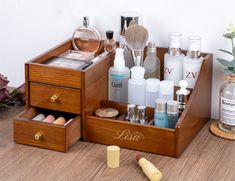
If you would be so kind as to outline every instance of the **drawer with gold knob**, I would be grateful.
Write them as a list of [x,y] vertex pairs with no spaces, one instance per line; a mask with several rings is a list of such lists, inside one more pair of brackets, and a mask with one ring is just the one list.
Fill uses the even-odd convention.
[[[80,139],[81,135],[81,121],[80,116],[74,115],[76,114],[65,113],[54,111],[43,109],[34,108],[30,108],[14,118],[14,141],[17,143],[25,144],[43,148],[64,152],[67,152],[68,148],[73,144]],[[34,121],[31,119],[40,113],[42,113],[45,115],[52,115],[56,117],[62,116],[68,121],[64,125],[60,125],[38,121]]]
[[30,83],[30,105],[34,107],[37,107],[60,111],[73,113],[77,114],[81,114],[81,90],[77,89],[55,86],[44,84],[34,83]]

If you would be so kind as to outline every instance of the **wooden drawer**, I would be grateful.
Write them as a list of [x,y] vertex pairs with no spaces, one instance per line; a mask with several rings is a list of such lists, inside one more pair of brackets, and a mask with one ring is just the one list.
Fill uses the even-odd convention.
[[60,111],[73,113],[77,114],[81,114],[81,92],[79,89],[75,89],[63,87],[49,85],[36,83],[30,83],[30,105],[34,107],[37,107]]
[[[29,108],[31,109],[25,111],[14,118],[14,141],[17,143],[25,144],[43,148],[64,152],[67,152],[68,148],[73,144],[80,139],[81,135],[81,120],[80,116],[76,116],[76,115],[58,112],[54,112],[46,110],[39,109],[33,108]],[[72,118],[74,119],[68,122],[64,126],[60,125],[56,125],[52,123],[47,123],[35,121],[30,120],[34,117],[40,113],[44,113],[45,115],[50,114],[60,116],[62,115],[68,120]],[[39,138],[36,139],[35,136],[37,134],[41,134]]]

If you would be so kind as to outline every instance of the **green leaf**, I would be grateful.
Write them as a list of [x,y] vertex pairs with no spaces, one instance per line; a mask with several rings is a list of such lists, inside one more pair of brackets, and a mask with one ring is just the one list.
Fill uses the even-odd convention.
[[221,58],[217,58],[218,61],[223,65],[229,68],[235,68],[235,60],[229,61],[226,60]]
[[232,53],[226,50],[220,49],[218,50],[226,53],[227,53],[231,55],[234,55]]
[[231,39],[235,38],[235,32],[231,32],[233,33],[228,33],[222,35],[226,38]]
[[234,46],[232,50],[234,58],[235,60],[235,48]]

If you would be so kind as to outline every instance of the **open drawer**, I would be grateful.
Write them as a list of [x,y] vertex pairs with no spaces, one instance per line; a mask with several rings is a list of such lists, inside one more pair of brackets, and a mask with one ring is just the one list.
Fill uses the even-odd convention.
[[[14,142],[19,143],[49,149],[63,152],[67,152],[69,147],[76,142],[81,138],[81,117],[73,114],[64,113],[43,109],[30,108],[14,118]],[[64,125],[58,125],[50,123],[35,121],[31,119],[40,113],[44,113],[42,114],[47,115],[51,114],[55,117],[63,116],[67,121]]]

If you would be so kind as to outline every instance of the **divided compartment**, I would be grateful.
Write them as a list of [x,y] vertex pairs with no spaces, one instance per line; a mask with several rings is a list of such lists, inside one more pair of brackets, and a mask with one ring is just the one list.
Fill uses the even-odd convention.
[[[103,101],[94,109],[86,112],[86,119],[83,123],[83,140],[98,143],[109,145],[117,145],[121,147],[158,154],[175,157],[179,157],[206,123],[210,120],[211,108],[212,71],[212,65],[213,55],[208,53],[202,53],[203,61],[199,75],[194,88],[191,92],[191,94],[187,104],[176,125],[176,129],[161,128],[151,125],[134,124],[129,122],[114,119],[110,119],[95,117],[93,114],[95,110],[101,107],[109,107],[116,108],[123,113],[126,111],[126,104],[115,102]],[[157,54],[161,62],[161,80],[163,79],[164,69],[164,55],[168,50],[165,48],[157,48]],[[179,88],[175,87],[175,91]]]
[[[81,138],[81,117],[75,114],[65,113],[43,109],[38,109],[32,107],[20,114],[14,118],[14,139],[16,143],[20,143],[48,149],[64,152],[67,152],[68,148],[77,141]],[[48,123],[37,121],[32,120],[37,114],[41,113],[46,116],[50,114],[57,118],[61,116],[65,118],[67,122],[63,125],[57,125],[52,123]]]

